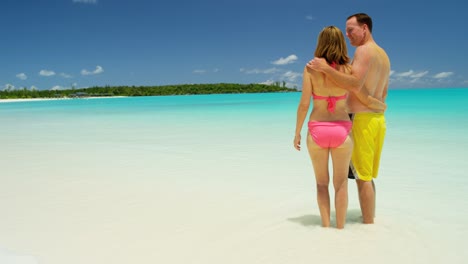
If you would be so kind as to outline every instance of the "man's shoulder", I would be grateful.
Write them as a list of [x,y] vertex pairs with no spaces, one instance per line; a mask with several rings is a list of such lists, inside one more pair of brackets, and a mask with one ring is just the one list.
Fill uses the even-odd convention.
[[356,61],[360,61],[362,63],[368,63],[368,62],[372,57],[373,53],[374,53],[371,47],[368,46],[370,45],[364,44],[363,45],[357,46],[355,51],[353,60],[353,64],[355,64]]
[[374,42],[367,42],[363,44],[357,47],[356,46],[356,51],[365,52],[372,52],[381,48]]
[[378,58],[383,56],[388,57],[384,49],[374,42],[368,42],[356,48],[355,55],[364,58],[362,59],[366,58],[369,60],[373,60],[374,58]]

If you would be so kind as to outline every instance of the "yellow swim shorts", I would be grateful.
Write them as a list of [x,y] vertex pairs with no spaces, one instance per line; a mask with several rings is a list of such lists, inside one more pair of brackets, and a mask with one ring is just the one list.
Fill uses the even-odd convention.
[[361,113],[354,113],[353,118],[352,137],[354,144],[350,168],[355,178],[365,181],[370,181],[374,178],[377,178],[380,163],[380,159],[386,132],[386,125],[385,118],[383,113],[370,113],[365,112]]

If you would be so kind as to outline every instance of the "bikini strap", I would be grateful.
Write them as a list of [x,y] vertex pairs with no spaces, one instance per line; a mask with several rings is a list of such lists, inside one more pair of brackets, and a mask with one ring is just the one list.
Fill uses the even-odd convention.
[[[339,100],[346,99],[347,95],[347,94],[340,96],[332,96],[330,95],[332,87],[331,89],[330,87],[329,96],[323,96],[315,95],[313,92],[312,95],[313,99],[322,100],[327,100],[328,104],[327,106],[327,110],[331,113],[334,113],[336,106],[336,102]],[[336,70],[338,70],[336,68],[338,64],[334,61],[329,65]]]
[[[328,103],[327,108],[327,109],[330,113],[334,113],[335,111],[336,106],[336,102],[339,100],[345,99],[346,98],[346,94],[342,96],[332,96],[330,95],[332,88],[330,88],[329,95],[326,99]],[[333,62],[329,65],[336,70],[338,65],[336,61],[331,61]]]

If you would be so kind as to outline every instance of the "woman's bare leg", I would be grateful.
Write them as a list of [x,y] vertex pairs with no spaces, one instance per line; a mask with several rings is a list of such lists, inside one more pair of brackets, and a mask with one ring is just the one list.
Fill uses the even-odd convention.
[[335,191],[335,200],[336,222],[337,228],[340,229],[344,228],[346,220],[347,209],[348,205],[348,177],[349,165],[351,158],[352,153],[353,145],[352,139],[348,136],[344,143],[337,148],[331,149],[331,153],[333,165],[333,183]]
[[318,146],[313,140],[309,133],[307,139],[307,144],[310,157],[312,161],[313,166],[316,179],[317,191],[317,200],[320,212],[323,227],[330,227],[330,199],[328,187],[329,187],[329,173],[328,169],[329,151],[328,147],[325,149]]

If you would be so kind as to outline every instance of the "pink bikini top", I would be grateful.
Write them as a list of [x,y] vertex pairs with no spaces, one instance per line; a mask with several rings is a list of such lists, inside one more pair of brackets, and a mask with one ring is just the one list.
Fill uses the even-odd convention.
[[[312,93],[312,95],[313,99],[320,100],[327,100],[328,104],[327,109],[329,112],[334,113],[336,106],[336,102],[339,100],[343,100],[347,98],[347,94],[340,96],[322,96],[316,95]],[[336,69],[336,62],[332,62],[332,63],[330,66]]]
[[312,93],[313,99],[320,100],[327,100],[328,104],[327,109],[329,112],[334,113],[336,106],[336,102],[339,100],[343,100],[347,98],[347,94],[340,96],[320,96],[313,94]]

